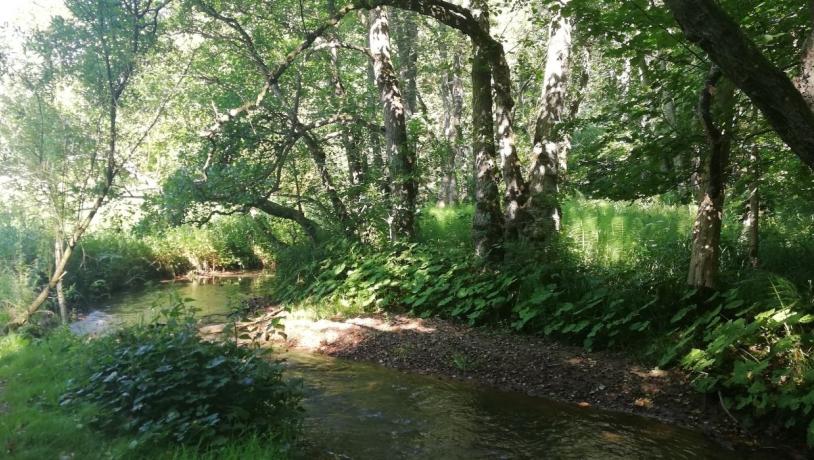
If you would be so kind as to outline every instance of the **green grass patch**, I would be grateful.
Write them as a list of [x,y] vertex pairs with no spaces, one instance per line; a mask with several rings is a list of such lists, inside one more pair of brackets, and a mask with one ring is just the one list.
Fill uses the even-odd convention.
[[0,448],[0,458],[33,460],[66,458],[87,459],[131,459],[150,458],[186,460],[199,459],[281,459],[290,456],[290,450],[278,441],[254,435],[232,440],[221,446],[205,450],[190,446],[161,445],[133,448],[134,436],[114,436],[94,428],[94,421],[101,413],[95,404],[82,403],[60,406],[60,397],[76,382],[88,378],[95,358],[92,345],[85,339],[78,338],[61,328],[42,339],[30,339],[15,335],[0,337]]

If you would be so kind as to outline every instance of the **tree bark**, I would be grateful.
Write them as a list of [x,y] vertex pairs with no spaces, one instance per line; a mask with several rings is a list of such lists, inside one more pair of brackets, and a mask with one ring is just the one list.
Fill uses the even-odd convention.
[[317,242],[319,238],[320,229],[317,223],[307,217],[299,210],[276,203],[268,199],[264,199],[252,204],[252,206],[269,215],[293,221],[300,225],[303,230],[312,242]]
[[571,49],[571,21],[558,12],[552,20],[546,60],[543,87],[533,139],[533,166],[530,182],[529,212],[533,220],[530,230],[531,239],[546,241],[561,230],[561,217],[559,201],[559,176],[560,164],[565,162],[570,144],[569,138],[562,132],[561,126],[566,114],[566,97],[568,78],[568,71]]
[[725,133],[716,125],[712,112],[712,100],[717,91],[717,85],[723,74],[717,66],[713,66],[708,75],[699,100],[698,113],[705,131],[710,151],[707,168],[705,192],[699,206],[693,228],[693,243],[687,283],[691,286],[702,289],[717,289],[720,254],[720,243],[724,197],[724,174],[728,159],[731,134],[728,129]]
[[415,15],[412,11],[404,10],[395,10],[392,12],[394,29],[399,60],[399,68],[400,80],[404,87],[404,97],[408,118],[415,114],[417,109],[417,98],[418,94],[417,83],[417,70],[418,48],[417,44],[418,34],[418,26]]
[[810,21],[812,29],[804,44],[800,67],[800,75],[794,82],[796,87],[803,97],[810,109],[814,110],[814,1],[809,1],[810,17]]
[[462,70],[461,55],[456,52],[452,59],[451,69],[445,74],[442,90],[442,97],[444,108],[444,136],[446,144],[444,153],[446,157],[442,159],[442,174],[438,205],[442,207],[455,205],[458,199],[457,162],[463,156],[461,150],[462,140],[462,131],[461,126],[462,122],[464,89],[461,77]]
[[[499,193],[497,183],[497,156],[494,140],[492,109],[491,75],[488,51],[478,44],[474,44],[471,76],[472,84],[472,97],[473,153],[475,157],[476,178],[475,183],[475,209],[473,219],[473,239],[476,255],[484,260],[497,261],[503,257],[503,232]],[[488,25],[488,16],[484,10],[481,20]]]
[[747,252],[751,266],[756,269],[759,265],[759,219],[760,197],[759,193],[760,171],[760,152],[756,145],[753,145],[749,155],[748,171],[750,183],[749,185],[746,214],[743,221],[742,238],[746,244],[747,248]]
[[[351,127],[342,131],[342,143],[345,153],[348,169],[349,181],[351,185],[361,185],[365,180],[365,163],[362,153],[359,148],[359,144],[356,140]],[[334,45],[329,47],[329,62],[331,70],[331,82],[334,89],[334,95],[339,101],[344,111],[347,109],[347,93],[341,78],[339,63],[338,43],[333,41]],[[328,0],[327,5],[329,14],[333,16],[337,14],[336,4],[334,0]],[[334,34],[331,34],[330,39],[335,39]]]
[[787,75],[770,62],[732,19],[712,0],[664,0],[666,4],[690,41],[700,46],[721,69],[724,75],[746,94],[760,110],[779,136],[802,161],[814,169],[814,115],[800,92],[795,87]]
[[398,79],[390,58],[389,17],[382,7],[371,10],[369,39],[373,62],[374,73],[384,111],[384,122],[386,134],[386,155],[391,182],[391,210],[388,219],[390,241],[411,240],[415,233],[415,209],[417,190],[415,171],[415,153],[408,144],[406,125],[405,102],[401,92]]
[[[68,309],[63,287],[63,281],[61,277],[55,286],[59,311],[61,321],[64,325],[68,323]],[[64,243],[61,231],[56,232],[54,251],[55,259],[55,263],[62,258]]]
[[[523,177],[517,153],[513,124],[514,102],[511,93],[512,86],[510,69],[506,60],[502,45],[494,40],[489,41],[473,38],[473,43],[480,47],[483,58],[490,64],[494,91],[494,114],[497,131],[500,164],[504,185],[504,228],[507,238],[513,239],[517,236],[519,228],[522,224],[521,208],[526,203],[528,196],[527,184]],[[487,0],[475,0],[472,5],[481,12],[478,19],[483,35],[490,37],[488,17],[490,13]]]

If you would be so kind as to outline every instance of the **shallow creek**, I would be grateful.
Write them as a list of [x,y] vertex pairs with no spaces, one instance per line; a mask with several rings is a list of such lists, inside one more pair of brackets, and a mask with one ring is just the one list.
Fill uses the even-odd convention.
[[[518,393],[504,392],[464,382],[400,372],[372,364],[344,360],[289,350],[279,355],[287,361],[289,377],[302,379],[304,389],[305,425],[304,458],[373,459],[485,459],[533,458],[604,459],[617,458],[712,459],[775,458],[768,452],[734,452],[716,444],[703,434],[641,417],[574,406]],[[262,277],[231,277],[200,282],[165,284],[115,297],[71,326],[76,333],[97,333],[118,325],[150,319],[152,305],[175,289],[181,297],[194,299],[191,303],[201,309],[200,315],[222,314],[229,311],[229,298],[236,293],[251,293],[262,287]]]

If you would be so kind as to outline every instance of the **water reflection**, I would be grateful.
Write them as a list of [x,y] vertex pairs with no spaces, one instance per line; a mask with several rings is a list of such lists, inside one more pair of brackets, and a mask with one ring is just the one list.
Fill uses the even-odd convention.
[[310,445],[305,458],[413,459],[418,458],[460,459],[543,458],[571,459],[606,458],[722,459],[761,458],[754,453],[728,451],[699,433],[634,416],[580,408],[533,397],[424,376],[402,373],[373,365],[340,360],[300,353],[288,353],[290,375],[303,377],[306,393],[306,427]]

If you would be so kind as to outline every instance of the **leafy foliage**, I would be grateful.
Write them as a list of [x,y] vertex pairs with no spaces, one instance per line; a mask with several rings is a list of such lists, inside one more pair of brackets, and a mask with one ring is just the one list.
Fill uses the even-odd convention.
[[223,444],[230,438],[251,433],[287,437],[295,431],[299,415],[299,392],[296,384],[283,379],[282,363],[267,360],[262,353],[230,343],[208,342],[201,339],[190,310],[178,299],[176,305],[163,311],[164,324],[157,323],[121,330],[93,344],[92,374],[86,379],[76,382],[73,389],[63,396],[60,404],[67,405],[77,401],[91,402],[101,408],[96,420],[99,427],[120,434],[132,434],[141,443],[175,442],[190,445]]

